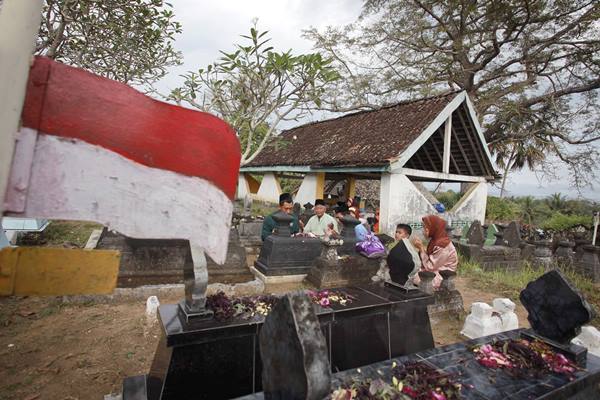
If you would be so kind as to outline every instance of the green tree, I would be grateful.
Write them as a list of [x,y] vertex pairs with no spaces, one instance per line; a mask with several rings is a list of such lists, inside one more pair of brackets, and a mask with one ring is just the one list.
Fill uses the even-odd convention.
[[166,69],[171,66],[180,64],[182,56],[173,46],[175,35],[181,32],[181,25],[175,21],[171,5],[160,0],[45,0],[42,16],[42,21],[36,46],[36,54],[43,55],[65,63],[83,68],[105,77],[133,85],[151,85],[166,74]]
[[532,225],[536,215],[536,208],[535,201],[532,196],[528,196],[521,198],[520,206],[521,210],[521,219],[527,223],[528,225]]
[[516,218],[519,214],[519,206],[511,200],[492,196],[489,196],[487,200],[486,219],[492,222],[508,221]]
[[314,107],[319,107],[326,85],[338,79],[339,75],[331,65],[331,59],[325,59],[318,53],[294,55],[291,50],[277,53],[269,43],[270,39],[266,37],[268,31],[259,32],[255,24],[250,30],[250,35],[242,35],[246,42],[242,44],[237,44],[232,52],[221,51],[222,57],[217,61],[195,72],[189,72],[184,75],[185,81],[182,86],[172,91],[169,97],[178,103],[184,103],[202,110],[215,113],[229,122],[239,135],[242,149],[242,165],[251,161],[260,151],[283,121],[296,120],[304,116]]
[[554,193],[546,198],[545,201],[546,204],[550,209],[551,210],[555,212],[561,212],[565,210],[567,204],[566,201],[566,196],[561,194],[562,193]]
[[600,2],[593,0],[505,0],[366,0],[359,20],[345,27],[329,28],[321,32],[313,28],[305,34],[320,48],[335,59],[345,79],[338,81],[326,103],[326,107],[335,110],[371,107],[380,103],[421,96],[449,90],[465,90],[475,102],[481,121],[486,129],[486,138],[496,156],[504,162],[505,173],[522,165],[537,166],[557,158],[567,163],[575,186],[582,186],[594,179],[599,156],[597,144],[600,139],[600,123],[598,91],[600,87],[600,38],[597,24],[600,14]]

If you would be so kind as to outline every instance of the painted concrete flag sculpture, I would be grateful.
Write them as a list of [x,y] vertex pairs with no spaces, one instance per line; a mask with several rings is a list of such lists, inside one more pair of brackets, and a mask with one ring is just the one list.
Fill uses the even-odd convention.
[[233,131],[226,123],[214,116],[154,100],[126,85],[37,56],[30,72],[22,117],[23,127],[18,135],[10,178],[5,198],[6,214],[14,216],[98,221],[128,236],[142,238],[176,238],[189,239],[195,263],[206,253],[220,264],[225,258],[234,196],[240,159],[239,143]]

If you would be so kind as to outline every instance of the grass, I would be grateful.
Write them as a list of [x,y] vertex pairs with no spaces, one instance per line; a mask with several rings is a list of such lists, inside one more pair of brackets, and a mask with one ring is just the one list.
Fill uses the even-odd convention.
[[[538,278],[546,272],[543,268],[533,266],[529,264],[524,264],[520,271],[508,271],[504,270],[486,271],[482,269],[478,263],[469,260],[462,257],[459,262],[458,274],[469,279],[471,284],[478,289],[492,291],[513,299],[518,299],[520,293],[529,282]],[[561,268],[561,271],[574,286],[582,293],[584,297],[595,309],[597,313],[596,317],[591,322],[595,327],[600,327],[600,296],[600,288],[590,279],[569,268]]]
[[102,225],[93,222],[79,221],[53,220],[44,231],[43,235],[46,245],[53,246],[62,245],[66,242],[71,243],[80,247],[84,247],[93,230],[96,229],[102,229]]

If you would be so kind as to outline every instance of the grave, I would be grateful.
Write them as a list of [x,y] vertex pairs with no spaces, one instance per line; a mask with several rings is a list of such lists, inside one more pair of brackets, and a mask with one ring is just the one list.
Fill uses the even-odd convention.
[[518,328],[518,318],[515,312],[515,303],[506,298],[495,298],[491,307],[488,303],[476,302],[471,305],[471,312],[466,318],[461,334],[470,339],[473,339],[506,331],[513,330]]
[[538,267],[545,268],[543,269],[548,270],[552,268],[554,264],[553,255],[551,248],[551,240],[539,240],[534,242],[535,248],[533,255],[532,262],[533,266]]
[[518,224],[513,221],[507,226],[496,233],[496,244],[492,245],[485,245],[485,232],[479,221],[474,221],[467,232],[467,236],[466,243],[461,241],[455,243],[458,252],[459,252],[469,259],[480,264],[484,270],[493,270],[497,269],[512,270],[518,270],[521,266],[521,243],[520,230]]
[[[220,322],[214,319],[185,319],[177,305],[166,305],[159,306],[158,313],[162,334],[149,374],[126,378],[123,385],[123,400],[154,399],[159,400],[192,398],[217,400],[250,394],[262,390],[262,362],[260,349],[260,336],[266,319],[258,314],[249,319],[233,319]],[[355,299],[345,306],[336,303],[326,307],[315,304],[314,308],[325,342],[330,371],[340,371],[428,349],[434,346],[427,309],[433,298],[417,290],[409,291],[382,285],[371,284],[358,287],[336,288]]]
[[264,276],[306,275],[312,266],[314,261],[321,253],[321,242],[318,238],[300,237],[291,237],[290,224],[292,221],[292,216],[280,211],[272,215],[277,225],[274,233],[266,238],[260,251],[258,259],[255,263],[255,268]]
[[600,283],[600,246],[593,246],[588,244],[581,246],[581,254],[580,258],[575,260],[574,265],[575,269],[584,275],[591,279],[596,283]]
[[[541,334],[556,334],[556,321],[561,321],[560,336],[561,340],[571,336],[581,326],[581,322],[591,317],[590,311],[583,300],[557,271],[551,271],[529,285],[522,293],[521,300],[528,299],[528,312],[536,314],[550,306],[554,307],[551,312],[542,312],[542,318],[533,330],[518,329],[491,335],[463,342],[431,349],[333,374],[331,383],[330,394],[340,388],[350,388],[362,382],[373,382],[381,380],[395,386],[400,384],[392,377],[394,368],[415,363],[448,374],[452,380],[460,385],[460,398],[467,400],[485,399],[490,400],[502,400],[506,399],[525,400],[541,399],[550,400],[566,399],[571,400],[600,399],[598,388],[600,381],[600,358],[590,355],[580,347],[575,345],[561,345]],[[473,348],[499,341],[518,340],[523,338],[529,340],[535,338],[552,347],[553,351],[561,353],[577,363],[582,368],[573,370],[571,376],[557,373],[547,369],[535,375],[517,374],[506,369],[486,367],[476,359]],[[273,393],[268,391],[243,397],[237,400],[259,400],[272,398]],[[430,393],[422,392],[409,396],[413,399],[420,394],[424,398],[446,398],[439,395],[434,396]],[[547,301],[546,299],[560,296],[565,296],[572,301],[566,302]],[[572,312],[583,318],[573,319],[563,315]],[[308,397],[295,398],[317,399],[322,397]],[[310,386],[313,381],[309,378],[306,384]],[[366,385],[367,390],[376,386]],[[300,349],[299,354],[305,354]]]
[[306,280],[318,288],[347,286],[351,285],[368,284],[373,276],[376,275],[380,265],[380,259],[370,259],[357,254],[353,255],[339,256],[338,251],[343,245],[344,240],[324,240],[322,243],[322,251],[320,256],[316,258],[314,265],[309,271]]
[[[448,270],[443,270],[439,272],[443,279],[438,290],[433,291],[434,301],[428,308],[428,312],[431,318],[434,318],[442,314],[447,316],[458,317],[463,314],[464,308],[463,299],[461,294],[455,287],[456,272]],[[425,285],[429,287],[431,281],[431,288],[433,288],[432,281],[429,276],[424,279],[426,280]]]
[[[104,229],[97,244],[96,249],[115,249],[121,252],[118,280],[117,287],[136,287],[144,285],[182,283],[184,279],[184,264],[192,262],[189,244],[187,240],[173,239],[144,239],[130,238],[115,232]],[[209,274],[209,283],[238,283],[250,281],[255,278],[247,266],[246,253],[238,238],[238,233],[236,229],[231,229],[229,236],[228,249],[224,265],[218,265],[208,258],[207,263]]]

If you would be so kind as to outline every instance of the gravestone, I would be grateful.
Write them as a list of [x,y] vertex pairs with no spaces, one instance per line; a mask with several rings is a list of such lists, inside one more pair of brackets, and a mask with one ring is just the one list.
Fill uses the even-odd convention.
[[321,239],[304,237],[291,237],[290,225],[292,221],[292,216],[280,211],[272,215],[277,225],[276,225],[274,233],[266,238],[261,248],[259,257],[254,264],[256,269],[263,274],[268,276],[299,275],[307,274],[314,262],[321,252]]
[[535,245],[532,244],[524,241],[519,245],[519,247],[521,251],[521,260],[530,262],[533,258],[533,256],[535,249]]
[[582,251],[581,258],[575,263],[575,267],[579,272],[593,280],[596,284],[600,282],[600,246],[585,245],[581,247]]
[[512,221],[503,231],[503,238],[505,245],[511,248],[518,248],[520,245],[522,240],[521,237],[521,232],[519,226],[516,221]]
[[528,312],[528,320],[536,333],[546,338],[562,343],[567,343],[580,333],[581,326],[589,322],[593,317],[594,311],[577,290],[558,270],[552,270],[539,278],[529,283],[520,295],[520,300]]
[[331,374],[329,366],[327,346],[317,317],[314,311],[312,303],[306,294],[298,293],[291,293],[281,298],[266,318],[259,336],[260,351],[262,362],[262,383],[265,400],[321,400],[330,392]]
[[472,224],[467,233],[466,238],[468,244],[479,246],[483,246],[485,240],[485,236],[483,228],[481,224],[477,219]]
[[496,229],[497,227],[497,232],[493,233],[496,239],[494,245],[498,245],[502,246],[505,245],[504,238],[504,232],[506,228],[506,225],[499,224],[495,224]]
[[418,273],[419,279],[420,277],[419,290],[420,290],[425,293],[431,295],[434,293],[433,279],[435,278],[435,273],[427,271],[421,271]]
[[339,251],[339,255],[352,255],[357,254],[355,248],[357,241],[355,232],[355,228],[360,222],[359,220],[352,216],[348,214],[342,218],[342,238],[344,242]]
[[554,255],[556,261],[559,266],[569,267],[572,266],[575,258],[575,254],[573,250],[575,243],[571,242],[567,240],[562,240],[558,242],[558,247]]
[[[98,241],[97,248],[102,249],[115,249],[121,252],[117,287],[137,287],[145,285],[170,284],[182,283],[184,279],[184,273],[185,265],[191,260],[189,241],[179,239],[144,239],[132,238],[104,229]],[[237,230],[232,227],[229,237],[226,259],[224,265],[218,265],[207,257],[207,263],[209,284],[217,282],[230,284],[251,281],[254,277],[246,264],[246,252],[240,242]]]
[[533,255],[533,259],[532,264],[537,267],[541,267],[548,271],[553,265],[553,255],[550,246],[552,241],[546,240],[540,240],[534,242],[535,248]]
[[[449,316],[457,316],[462,314],[464,310],[463,298],[460,292],[456,289],[455,280],[457,275],[456,272],[449,270],[441,270],[439,273],[443,279],[441,282],[439,289],[434,291],[434,303],[428,306],[428,312],[431,317],[443,314]],[[424,291],[429,289],[426,287]]]
[[305,225],[308,221],[315,213],[313,209],[314,206],[309,202],[303,205],[304,209],[304,210],[299,218]]
[[322,250],[321,254],[315,261],[315,263],[308,273],[306,279],[316,287],[320,289],[345,286],[350,286],[369,283],[377,273],[379,268],[379,259],[369,259],[359,255],[355,255],[340,257],[337,250],[343,245],[344,240],[322,240]]

